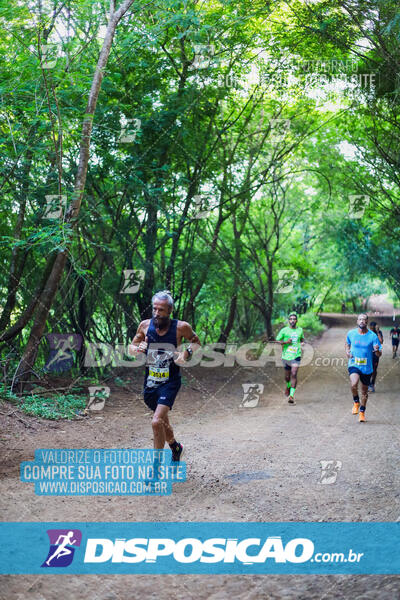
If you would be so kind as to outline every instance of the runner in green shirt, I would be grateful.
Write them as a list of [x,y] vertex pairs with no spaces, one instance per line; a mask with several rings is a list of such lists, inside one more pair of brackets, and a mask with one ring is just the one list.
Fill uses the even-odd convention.
[[297,384],[297,371],[300,364],[302,352],[302,343],[304,340],[303,328],[297,326],[297,316],[294,312],[289,315],[289,325],[281,329],[276,337],[276,341],[282,345],[282,360],[285,371],[285,394],[288,398],[289,404],[295,404],[294,396]]

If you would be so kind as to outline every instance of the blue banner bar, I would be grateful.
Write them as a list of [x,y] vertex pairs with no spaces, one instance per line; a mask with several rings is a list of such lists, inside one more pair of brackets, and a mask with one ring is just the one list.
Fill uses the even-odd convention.
[[130,574],[214,574],[400,574],[399,540],[400,523],[310,523],[298,522],[268,523],[198,522],[194,523],[170,522],[112,523],[108,522],[38,523],[2,522],[0,526],[1,535],[0,554],[0,573],[5,574]]

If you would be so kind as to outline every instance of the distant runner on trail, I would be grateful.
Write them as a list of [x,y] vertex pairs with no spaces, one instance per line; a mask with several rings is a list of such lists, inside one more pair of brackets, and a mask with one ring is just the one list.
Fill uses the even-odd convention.
[[399,344],[400,334],[400,329],[395,323],[394,326],[390,331],[390,333],[392,341],[392,351],[393,353],[392,358],[395,359],[396,357]]
[[181,376],[178,364],[182,364],[190,359],[193,353],[192,347],[188,346],[184,352],[177,352],[177,348],[182,344],[183,338],[192,343],[199,344],[199,339],[187,322],[170,318],[174,303],[170,292],[165,290],[156,293],[152,299],[153,319],[147,319],[141,322],[129,348],[130,354],[141,352],[147,355],[145,379],[144,384],[144,401],[149,408],[154,411],[152,422],[155,449],[163,449],[166,441],[172,450],[172,461],[179,461],[183,452],[183,446],[175,440],[174,434],[170,424],[168,414],[172,407],[181,385]]
[[[377,373],[377,370],[379,362],[379,357],[374,352],[372,356],[373,360],[373,372],[371,376],[371,382],[368,388],[368,392],[375,392],[375,385]],[[377,334],[380,343],[383,344],[383,335],[380,329],[378,324],[375,322],[371,322],[369,326],[370,330]]]
[[297,384],[297,372],[300,364],[302,353],[302,343],[304,340],[303,328],[297,326],[297,314],[292,312],[289,316],[289,325],[281,329],[276,337],[276,341],[282,345],[282,360],[285,371],[285,394],[288,398],[288,404],[295,404],[294,396]]
[[[376,333],[368,329],[368,316],[363,313],[358,316],[357,323],[358,327],[349,331],[346,338],[345,349],[347,355],[349,359],[348,364],[348,370],[350,377],[350,383],[353,396],[353,405],[352,414],[359,414],[359,422],[365,422],[365,411],[368,398],[368,388],[373,370],[373,354],[380,358],[382,348],[381,343]],[[361,380],[361,404],[358,392],[358,384]]]

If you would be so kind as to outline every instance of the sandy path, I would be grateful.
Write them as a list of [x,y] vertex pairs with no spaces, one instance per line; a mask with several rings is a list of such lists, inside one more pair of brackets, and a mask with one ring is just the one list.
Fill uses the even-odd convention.
[[[114,390],[102,416],[79,422],[49,423],[26,417],[34,429],[7,419],[8,431],[1,436],[6,448],[0,489],[2,520],[7,521],[393,521],[399,520],[399,427],[400,417],[398,360],[392,361],[388,333],[384,331],[386,342],[378,373],[377,393],[370,395],[365,426],[351,415],[351,400],[343,349],[346,328],[335,327],[327,331],[317,343],[312,364],[300,369],[297,406],[289,407],[282,391],[283,370],[270,364],[265,368],[195,368],[186,370],[186,384],[182,389],[171,416],[177,436],[186,446],[188,482],[174,485],[173,497],[89,498],[35,497],[32,485],[19,482],[19,461],[32,460],[35,448],[114,447],[151,447],[150,417],[138,394]],[[394,598],[400,596],[400,578],[388,576],[134,576],[69,576],[2,576],[0,599],[26,598],[52,600],[60,597],[60,591],[65,585],[71,600],[84,597],[102,600],[122,600],[126,598],[188,598],[221,600],[225,598],[273,599]],[[264,392],[256,408],[240,408],[243,396],[242,383],[262,383]],[[341,460],[342,466],[334,485],[320,485],[321,460]],[[141,378],[137,375],[130,388],[140,393]]]

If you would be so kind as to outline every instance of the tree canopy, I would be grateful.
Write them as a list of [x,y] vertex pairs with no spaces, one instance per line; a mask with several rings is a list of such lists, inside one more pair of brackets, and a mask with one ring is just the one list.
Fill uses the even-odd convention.
[[0,41],[1,162],[0,283],[3,293],[0,334],[5,364],[26,365],[18,377],[31,370],[41,354],[45,332],[76,333],[89,342],[126,343],[132,339],[139,321],[151,315],[151,297],[157,289],[170,289],[176,301],[176,315],[191,322],[204,341],[244,340],[264,334],[273,337],[273,324],[293,309],[301,313],[340,309],[345,302],[356,311],[370,294],[387,291],[400,300],[399,286],[400,78],[400,8],[393,0],[214,1],[176,0],[111,2],[40,0],[14,3],[0,2],[3,35]]

